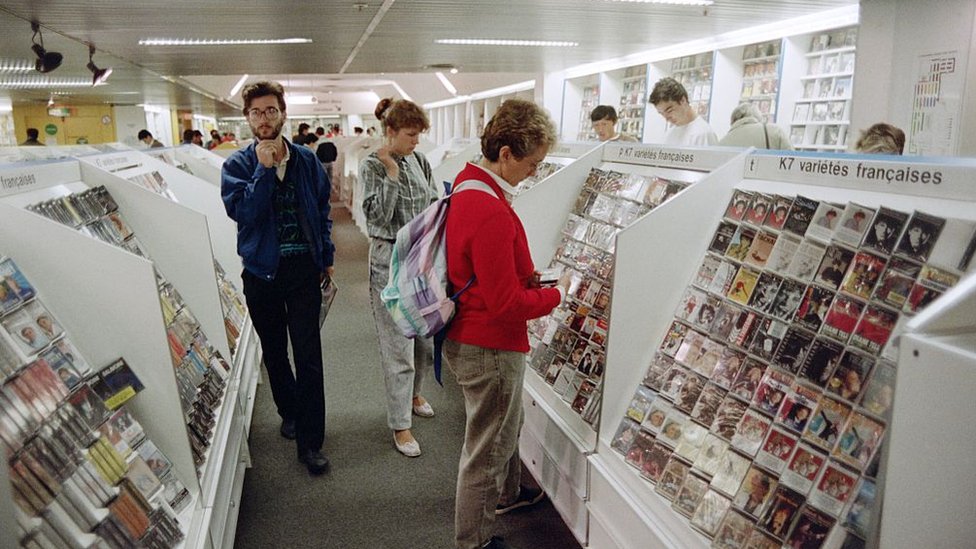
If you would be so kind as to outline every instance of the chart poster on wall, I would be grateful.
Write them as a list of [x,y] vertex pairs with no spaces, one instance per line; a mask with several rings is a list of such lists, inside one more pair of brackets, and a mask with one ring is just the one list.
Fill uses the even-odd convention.
[[907,154],[933,156],[954,156],[957,151],[959,129],[961,112],[960,112],[964,81],[958,70],[959,52],[953,51],[919,55],[916,81],[914,85],[913,108],[908,144]]

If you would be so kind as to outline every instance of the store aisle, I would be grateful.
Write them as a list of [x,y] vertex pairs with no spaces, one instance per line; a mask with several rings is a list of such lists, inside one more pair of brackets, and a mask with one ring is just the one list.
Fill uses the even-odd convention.
[[[445,372],[443,389],[432,380],[424,392],[437,413],[433,419],[415,418],[413,430],[424,451],[421,457],[409,460],[396,452],[385,420],[383,384],[367,292],[367,242],[345,209],[335,209],[334,238],[338,247],[336,277],[340,289],[325,327],[324,347],[327,403],[327,431],[324,451],[331,461],[331,472],[321,477],[311,477],[296,459],[294,444],[278,436],[279,419],[274,410],[267,382],[259,385],[249,443],[254,466],[246,472],[235,546],[240,549],[299,548],[344,549],[448,549],[452,547],[455,480],[464,420],[463,399],[451,373]],[[541,505],[499,517],[496,531],[520,549],[575,549],[580,547],[548,500]]]

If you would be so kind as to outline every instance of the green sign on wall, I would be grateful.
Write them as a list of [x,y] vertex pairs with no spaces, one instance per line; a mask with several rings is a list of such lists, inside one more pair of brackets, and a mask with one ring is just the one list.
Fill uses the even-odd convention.
[[58,132],[58,127],[54,124],[52,123],[45,125],[44,130],[47,135],[53,136],[57,134]]

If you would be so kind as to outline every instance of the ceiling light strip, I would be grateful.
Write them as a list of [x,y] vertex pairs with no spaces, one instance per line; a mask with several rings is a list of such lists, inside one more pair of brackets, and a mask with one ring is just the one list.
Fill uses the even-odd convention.
[[35,65],[34,61],[19,59],[0,59],[0,73],[21,72],[29,72],[35,70]]
[[469,95],[463,95],[450,99],[423,104],[424,109],[430,109],[454,105],[466,102],[472,100],[483,99],[533,89],[537,81],[533,79],[505,86],[482,91]]
[[443,73],[438,71],[434,73],[435,75],[444,87],[451,95],[456,96],[457,94],[457,89],[448,79]]
[[630,3],[639,3],[660,4],[694,6],[709,6],[714,4],[714,0],[601,0],[607,2]]
[[497,39],[455,39],[437,39],[434,43],[446,45],[481,45],[504,46],[543,47],[576,47],[580,43],[572,41],[521,40]]
[[151,46],[212,46],[235,45],[263,45],[286,44],[302,44],[313,43],[312,39],[306,38],[255,39],[187,39],[165,38],[147,38],[138,40],[138,45]]
[[243,86],[249,77],[249,74],[243,74],[237,82],[231,89],[229,93],[228,98],[234,98]]
[[393,81],[390,81],[391,85],[396,89],[403,99],[410,101],[412,101],[412,98],[401,88],[397,82]]
[[[88,87],[92,87],[92,79],[88,78],[71,79],[67,78],[55,79],[43,79],[24,77],[18,78],[0,78],[0,89],[30,89],[53,88],[65,88]],[[100,83],[99,85],[105,85]]]
[[385,0],[370,22],[357,43],[350,53],[338,72],[339,74],[343,74],[353,62],[358,53],[375,30],[387,12],[392,6],[395,0]]

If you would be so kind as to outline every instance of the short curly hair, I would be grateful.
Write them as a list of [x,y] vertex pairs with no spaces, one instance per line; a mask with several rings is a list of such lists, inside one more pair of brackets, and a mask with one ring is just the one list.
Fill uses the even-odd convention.
[[900,129],[892,125],[885,123],[877,123],[862,131],[860,136],[856,143],[855,148],[857,152],[880,154],[894,154],[899,155],[903,154],[904,147],[906,139],[905,133]]
[[417,128],[422,132],[430,129],[430,122],[424,110],[419,106],[411,101],[405,100],[395,100],[391,98],[383,98],[377,105],[374,111],[376,118],[381,121],[383,127],[392,129],[396,131],[407,128]]
[[649,97],[649,102],[655,105],[667,101],[672,101],[680,103],[682,99],[688,101],[688,95],[686,90],[682,84],[673,78],[666,77],[659,80],[655,85]]
[[558,139],[555,125],[546,111],[533,102],[519,99],[509,99],[503,103],[485,127],[481,136],[481,150],[485,158],[492,162],[497,162],[502,147],[508,146],[516,159],[523,159],[541,146],[551,149]]
[[245,86],[241,93],[244,104],[242,111],[246,117],[247,112],[250,108],[251,102],[255,99],[260,97],[272,95],[276,97],[278,102],[280,111],[285,112],[286,106],[284,96],[284,89],[280,83],[272,81],[261,81]]

